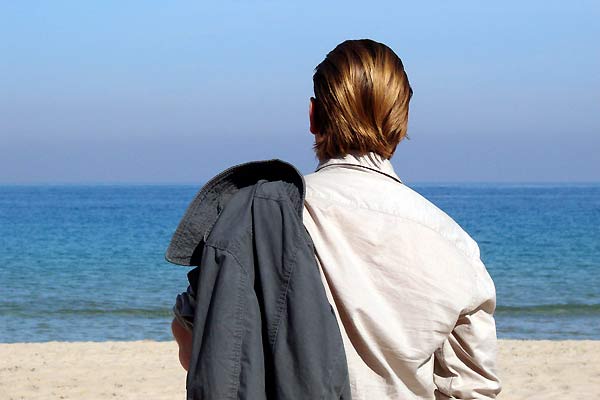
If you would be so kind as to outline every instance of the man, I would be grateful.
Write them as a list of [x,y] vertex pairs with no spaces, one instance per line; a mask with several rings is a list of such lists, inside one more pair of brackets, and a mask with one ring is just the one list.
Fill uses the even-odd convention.
[[[316,259],[329,302],[334,308],[344,343],[353,399],[396,399],[495,398],[501,388],[495,371],[496,335],[493,314],[495,307],[495,287],[481,260],[477,243],[450,217],[423,197],[402,183],[389,160],[401,140],[406,136],[409,104],[412,93],[402,62],[389,47],[371,40],[349,40],[338,45],[316,69],[313,77],[315,97],[309,101],[310,129],[315,139],[314,149],[319,160],[317,171],[305,177],[306,191],[303,222],[314,243]],[[173,331],[180,346],[182,365],[186,366],[189,349],[189,333],[174,320]]]

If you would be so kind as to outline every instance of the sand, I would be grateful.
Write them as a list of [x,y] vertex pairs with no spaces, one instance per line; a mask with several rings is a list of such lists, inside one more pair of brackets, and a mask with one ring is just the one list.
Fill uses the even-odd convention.
[[[0,400],[29,399],[158,399],[185,399],[185,371],[179,366],[176,343],[170,342],[139,341],[135,342],[78,342],[74,343],[60,342],[13,344],[0,344]],[[504,340],[500,342],[499,366],[504,389],[499,399],[600,399],[600,341],[512,341]]]

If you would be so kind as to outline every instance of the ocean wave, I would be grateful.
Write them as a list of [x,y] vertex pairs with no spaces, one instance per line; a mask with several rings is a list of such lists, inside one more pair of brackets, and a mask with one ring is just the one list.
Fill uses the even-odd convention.
[[172,310],[168,308],[111,308],[67,309],[63,308],[57,309],[26,309],[23,307],[12,307],[9,309],[5,308],[1,310],[4,316],[9,316],[25,318],[54,317],[66,317],[70,316],[87,317],[100,317],[104,316],[111,317],[126,317],[159,318],[164,318],[172,316]]
[[562,314],[569,315],[591,315],[600,314],[600,304],[587,304],[573,303],[571,304],[547,304],[539,305],[517,306],[499,306],[495,309],[497,314],[511,314],[516,315],[521,314],[531,314],[540,315],[544,314],[549,315],[558,315]]
[[[137,308],[133,307],[117,308],[104,307],[84,308],[78,308],[36,309],[26,308],[22,306],[13,306],[11,307],[0,307],[0,311],[6,316],[31,317],[51,317],[72,316],[103,317],[101,316],[114,317],[162,318],[173,316],[171,308],[160,307],[152,308]],[[600,315],[600,304],[546,304],[542,305],[512,306],[497,306],[496,311],[496,315],[563,315],[567,316],[596,315]]]

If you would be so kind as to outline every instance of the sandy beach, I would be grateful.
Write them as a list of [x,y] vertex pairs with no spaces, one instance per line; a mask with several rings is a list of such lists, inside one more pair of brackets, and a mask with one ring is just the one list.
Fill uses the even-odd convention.
[[[133,342],[59,342],[12,344],[0,344],[0,398],[8,400],[27,399],[185,399],[185,372],[178,363],[176,346],[174,342],[137,341]],[[525,341],[501,340],[500,344],[499,365],[504,388],[499,399],[600,399],[600,341]]]

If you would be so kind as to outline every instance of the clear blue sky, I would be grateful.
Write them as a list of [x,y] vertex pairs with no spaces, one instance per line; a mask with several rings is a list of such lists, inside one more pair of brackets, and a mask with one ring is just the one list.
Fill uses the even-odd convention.
[[307,119],[308,98],[312,95],[313,69],[337,43],[350,38],[369,38],[386,43],[402,58],[414,91],[409,126],[410,139],[401,143],[392,161],[398,174],[408,183],[429,181],[444,182],[486,181],[519,182],[546,181],[600,181],[600,4],[594,1],[408,2],[261,2],[241,1],[216,2],[180,1],[2,1],[0,8],[0,183],[146,182],[199,183],[237,162],[276,157],[291,161],[307,174],[316,166]]

